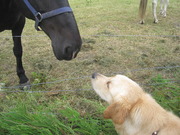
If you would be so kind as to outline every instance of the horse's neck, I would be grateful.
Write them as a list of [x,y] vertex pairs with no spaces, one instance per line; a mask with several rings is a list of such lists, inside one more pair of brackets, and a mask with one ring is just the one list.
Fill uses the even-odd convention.
[[7,12],[7,10],[12,8],[14,3],[14,0],[0,0],[0,9],[1,11],[6,10]]

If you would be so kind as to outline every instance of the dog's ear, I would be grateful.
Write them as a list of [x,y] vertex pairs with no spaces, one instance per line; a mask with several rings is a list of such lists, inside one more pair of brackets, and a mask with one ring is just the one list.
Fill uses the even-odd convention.
[[114,123],[118,124],[122,124],[124,122],[126,118],[129,114],[130,110],[130,105],[129,107],[127,103],[126,105],[118,102],[116,103],[114,103],[107,107],[106,110],[105,110],[103,115],[105,119],[112,119]]

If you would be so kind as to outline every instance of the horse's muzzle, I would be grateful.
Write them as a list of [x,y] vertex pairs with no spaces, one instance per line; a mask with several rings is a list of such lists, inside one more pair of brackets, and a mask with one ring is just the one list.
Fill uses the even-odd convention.
[[76,57],[79,51],[79,49],[78,49],[74,51],[75,50],[71,47],[66,47],[63,55],[64,57],[63,56],[64,60],[70,60]]
[[55,55],[58,60],[68,60],[66,61],[74,59],[77,55],[80,50],[81,49],[77,49],[74,51],[75,50],[71,47],[67,47],[62,51],[64,52],[60,53],[55,52]]

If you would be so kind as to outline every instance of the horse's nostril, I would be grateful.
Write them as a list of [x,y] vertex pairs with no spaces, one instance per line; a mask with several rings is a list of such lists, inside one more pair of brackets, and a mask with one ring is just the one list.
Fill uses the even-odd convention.
[[68,57],[72,57],[73,52],[73,48],[71,47],[67,47],[66,46],[65,53]]
[[71,47],[66,47],[65,50],[65,54],[72,54],[72,50]]
[[70,60],[76,57],[80,49],[77,49],[71,46],[66,46],[68,47],[64,48],[63,58],[66,60]]
[[[72,59],[72,56],[73,56],[73,48],[69,46],[65,48],[65,50],[64,50],[64,56],[66,56],[64,57],[66,59],[69,60]],[[66,58],[65,57],[66,57]]]

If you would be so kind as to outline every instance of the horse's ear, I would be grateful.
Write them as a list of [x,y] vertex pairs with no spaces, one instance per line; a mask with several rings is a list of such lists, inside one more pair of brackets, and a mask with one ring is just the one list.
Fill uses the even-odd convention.
[[123,105],[122,103],[116,102],[118,103],[114,103],[107,107],[106,110],[105,110],[103,115],[105,119],[112,119],[114,123],[118,124],[122,124],[125,120],[127,116],[128,116],[130,111],[130,107],[127,105]]

